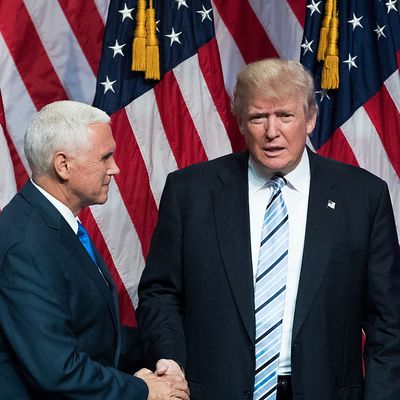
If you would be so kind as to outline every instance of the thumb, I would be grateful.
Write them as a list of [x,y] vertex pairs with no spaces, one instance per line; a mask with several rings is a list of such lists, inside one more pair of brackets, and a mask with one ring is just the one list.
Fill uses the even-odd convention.
[[167,372],[168,368],[168,364],[166,360],[162,359],[158,361],[156,365],[156,369],[155,373],[158,375],[163,375]]

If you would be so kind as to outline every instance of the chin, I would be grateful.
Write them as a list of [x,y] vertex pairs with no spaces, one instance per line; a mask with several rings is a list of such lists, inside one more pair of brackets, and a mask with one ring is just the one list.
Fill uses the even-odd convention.
[[101,199],[98,203],[98,204],[102,204],[106,203],[107,199],[108,201],[108,196],[104,197],[106,198]]
[[108,199],[108,193],[107,195],[103,195],[99,196],[96,200],[96,203],[94,204],[100,205],[105,203]]
[[278,172],[285,173],[287,166],[286,164],[268,163],[264,163],[263,165],[266,170],[270,172],[274,173]]

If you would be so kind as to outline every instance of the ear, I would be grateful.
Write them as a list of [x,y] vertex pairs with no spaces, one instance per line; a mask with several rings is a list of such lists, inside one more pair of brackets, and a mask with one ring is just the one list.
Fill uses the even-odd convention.
[[306,123],[306,129],[308,137],[311,134],[315,127],[317,118],[317,112],[314,112],[312,116],[310,117]]
[[69,178],[70,170],[70,166],[69,164],[67,155],[63,152],[58,152],[54,155],[53,162],[54,170],[57,176],[59,177],[63,180],[68,180]]
[[237,120],[237,124],[239,128],[240,133],[243,135],[245,134],[244,119],[238,117]]

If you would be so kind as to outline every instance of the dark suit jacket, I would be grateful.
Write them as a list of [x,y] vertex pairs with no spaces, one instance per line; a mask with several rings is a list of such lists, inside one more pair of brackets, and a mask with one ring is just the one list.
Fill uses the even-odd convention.
[[[363,170],[326,159],[309,152],[311,179],[305,242],[292,336],[292,380],[295,400],[400,400],[400,266],[398,242],[387,185],[380,179]],[[172,173],[168,177],[160,205],[159,220],[139,290],[140,300],[137,315],[146,358],[154,363],[159,357],[175,359],[184,365],[191,392],[191,399],[230,400],[252,398],[255,365],[254,350],[255,329],[253,280],[251,260],[247,170],[248,153],[227,156]],[[365,358],[366,378],[364,382],[362,373],[361,328],[367,333]],[[329,199],[335,203],[335,208],[327,207]]]
[[135,362],[140,353],[135,330],[120,326],[118,316],[116,290],[111,277],[100,255],[96,253],[104,278],[66,221],[56,209],[29,181],[3,211],[0,215],[0,399],[22,399],[28,398],[39,399],[147,399],[148,390],[143,381],[119,370],[122,364],[136,368]]

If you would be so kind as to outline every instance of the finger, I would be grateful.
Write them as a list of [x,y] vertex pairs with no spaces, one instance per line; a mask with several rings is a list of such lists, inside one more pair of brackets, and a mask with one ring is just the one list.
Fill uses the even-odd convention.
[[158,375],[163,375],[167,372],[168,368],[168,363],[163,359],[162,359],[158,361],[156,365],[156,369],[155,373]]
[[146,368],[143,368],[139,370],[134,374],[134,376],[139,377],[139,376],[148,375],[152,374],[152,371]]
[[188,386],[186,384],[184,385],[176,385],[174,388],[174,395],[177,395],[177,393],[186,393],[184,394],[189,395],[190,393]]
[[181,400],[189,400],[189,394],[185,392],[181,391],[174,394],[173,398]]

